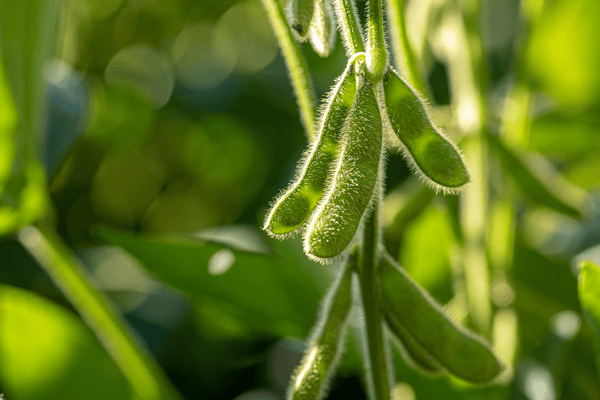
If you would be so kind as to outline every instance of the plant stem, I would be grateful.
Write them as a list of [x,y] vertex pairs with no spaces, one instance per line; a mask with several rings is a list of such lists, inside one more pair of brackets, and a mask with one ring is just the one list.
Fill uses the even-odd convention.
[[347,56],[350,57],[355,54],[361,52],[365,52],[365,50],[362,33],[355,5],[354,0],[334,0],[335,10],[340,28],[341,34],[346,50]]
[[383,19],[382,0],[369,0],[369,7],[368,33],[367,56],[367,72],[371,83],[376,84],[381,80],[387,67],[387,50],[384,36]]
[[291,30],[285,16],[284,10],[280,0],[262,0],[263,5],[267,13],[270,23],[277,38],[287,65],[299,108],[302,122],[310,142],[312,142],[316,135],[315,128],[316,114],[315,109],[316,99],[312,82],[307,63],[299,46],[292,35]]
[[41,266],[71,302],[110,354],[126,377],[139,398],[145,400],[181,399],[181,397],[160,368],[156,365],[126,322],[112,304],[91,283],[82,266],[59,236],[50,228],[27,226],[18,233],[19,241]]
[[384,335],[382,323],[382,316],[379,302],[380,278],[378,267],[378,250],[380,238],[379,229],[379,218],[378,214],[381,201],[380,194],[376,193],[377,199],[372,213],[365,223],[360,264],[360,280],[362,303],[365,316],[367,347],[369,367],[366,372],[370,395],[373,400],[391,400],[389,377]]
[[427,94],[427,88],[420,74],[416,58],[411,48],[408,38],[405,20],[406,0],[387,0],[386,2],[389,24],[388,24],[395,63],[405,81],[414,88],[423,94]]

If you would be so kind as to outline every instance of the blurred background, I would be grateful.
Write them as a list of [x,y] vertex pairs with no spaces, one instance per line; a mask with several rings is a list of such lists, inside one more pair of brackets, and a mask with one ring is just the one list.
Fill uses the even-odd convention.
[[[290,374],[302,356],[303,344],[336,266],[318,266],[306,260],[298,238],[276,243],[259,231],[268,205],[294,175],[296,164],[307,145],[285,63],[260,0],[234,1],[83,0],[2,2],[2,73],[0,87],[0,230],[0,324],[0,391],[8,399],[135,399],[125,377],[58,288],[23,248],[17,229],[43,216],[84,264],[94,282],[118,308],[185,399],[283,399]],[[476,1],[412,0],[406,4],[407,35],[428,88],[433,117],[464,150],[477,179],[480,197],[436,195],[413,178],[399,153],[389,153],[384,227],[387,250],[460,321],[487,337],[508,366],[500,383],[481,389],[447,376],[427,377],[409,367],[394,348],[398,399],[600,399],[600,381],[593,355],[594,334],[583,318],[577,295],[577,259],[600,260],[600,109],[600,4],[595,0],[486,0]],[[228,245],[208,259],[208,270],[227,264],[228,248],[276,255],[278,275],[255,273],[227,293],[209,281],[190,287],[169,276],[171,263],[152,266],[152,260],[175,260],[192,268],[207,268],[195,254],[183,256],[177,244],[154,253],[133,249],[132,241],[183,234]],[[342,365],[331,386],[331,399],[365,399],[356,333],[351,333]],[[320,100],[346,65],[347,58],[339,39],[331,56],[322,60],[307,43],[302,46]],[[236,292],[252,295],[286,289],[298,298],[270,313],[246,309]],[[474,89],[480,98],[480,130],[499,138],[500,150],[482,145],[473,163],[468,141],[473,122],[469,100]],[[481,270],[469,273],[469,235],[463,224],[470,209],[481,215]],[[481,68],[474,73],[477,88],[460,93],[461,49],[470,50]],[[26,108],[41,110],[31,120],[40,133],[22,140],[11,129]],[[469,41],[454,24],[457,9],[463,10],[467,35],[472,22],[479,41]],[[483,270],[483,306],[477,309],[472,281]],[[542,190],[522,176],[521,165],[541,176]],[[29,22],[14,18],[21,6],[38,12]],[[363,20],[366,2],[357,1]],[[510,164],[514,153],[524,164]],[[26,163],[37,158],[37,168]]]

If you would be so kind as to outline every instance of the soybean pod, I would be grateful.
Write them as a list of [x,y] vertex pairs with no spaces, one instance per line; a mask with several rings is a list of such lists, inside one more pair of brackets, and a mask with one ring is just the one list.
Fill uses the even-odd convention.
[[309,37],[310,42],[313,48],[318,55],[325,58],[331,53],[335,45],[337,29],[336,28],[335,17],[333,8],[329,0],[316,0],[313,22],[310,28]]
[[437,374],[442,372],[443,368],[439,362],[431,353],[424,348],[422,346],[402,324],[398,318],[393,313],[389,312],[389,307],[384,312],[386,322],[391,331],[395,334],[400,343],[405,356],[414,366],[423,371],[430,374]]
[[310,340],[301,363],[296,369],[289,387],[288,400],[311,400],[323,398],[330,380],[341,356],[346,328],[346,323],[352,304],[352,276],[356,260],[355,255],[351,255],[343,267],[338,279],[332,286],[321,309],[319,321]]
[[342,253],[351,244],[370,205],[383,163],[383,146],[382,121],[374,89],[366,79],[358,90],[353,106],[344,124],[342,132],[341,151],[339,155],[331,184],[326,195],[313,215],[305,236],[304,249],[309,258],[326,263]]
[[323,196],[328,182],[328,178],[339,153],[340,143],[340,132],[354,100],[356,92],[356,76],[353,71],[353,64],[349,63],[346,69],[331,93],[329,101],[322,114],[318,136],[309,152],[304,156],[305,160],[294,182],[275,203],[268,215],[263,229],[275,236],[287,234],[294,231],[304,224]]
[[304,42],[308,37],[309,30],[315,11],[315,1],[319,0],[290,0],[288,8],[288,15],[291,26],[297,34],[299,41]]
[[458,325],[445,315],[441,307],[398,266],[389,256],[385,254],[380,261],[382,289],[382,304],[386,313],[404,327],[417,344],[428,353],[443,367],[449,372],[460,378],[473,383],[486,383],[497,377],[502,370],[502,366],[500,362],[483,340]]
[[394,70],[390,69],[384,78],[384,93],[385,105],[390,127],[401,144],[401,149],[411,168],[427,183],[434,189],[446,192],[453,192],[469,181],[469,175],[460,153],[454,144],[439,132],[430,120],[423,102],[419,97],[398,75]]

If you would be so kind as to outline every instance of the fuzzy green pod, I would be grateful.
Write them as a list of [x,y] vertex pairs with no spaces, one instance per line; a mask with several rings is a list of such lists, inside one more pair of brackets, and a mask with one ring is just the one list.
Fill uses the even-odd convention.
[[394,313],[390,312],[388,307],[385,313],[385,319],[387,324],[390,329],[396,336],[399,340],[404,351],[405,355],[414,366],[423,371],[430,374],[437,374],[442,372],[443,368],[431,353],[424,348],[422,346],[412,334],[403,326],[401,322]]
[[399,76],[394,70],[390,69],[384,78],[384,96],[386,109],[390,127],[402,145],[402,151],[410,166],[415,172],[420,172],[419,176],[434,189],[452,193],[469,181],[469,175],[462,158],[456,146],[439,132],[430,120],[423,102],[419,97]]
[[322,399],[341,357],[346,327],[346,322],[352,306],[352,275],[356,259],[352,254],[343,268],[337,280],[332,286],[321,308],[319,321],[315,326],[312,336],[309,340],[305,354],[300,364],[295,371],[288,389],[288,399],[297,400]]
[[333,8],[329,0],[317,0],[314,13],[313,22],[310,28],[309,35],[309,39],[312,47],[318,55],[324,58],[329,56],[329,55],[334,48],[337,35],[335,17]]
[[315,2],[319,0],[290,0],[288,8],[288,17],[292,28],[297,33],[298,39],[302,42],[306,41],[310,30],[310,26],[315,13]]
[[486,383],[496,378],[503,369],[500,362],[482,339],[458,325],[448,318],[438,304],[401,269],[387,254],[380,261],[382,289],[382,301],[384,309],[396,319],[414,339],[416,343],[433,357],[443,367],[449,372],[460,378],[473,383]]
[[288,234],[303,225],[315,208],[325,192],[329,176],[339,152],[340,144],[340,131],[354,101],[356,90],[356,76],[350,63],[331,93],[329,101],[322,114],[318,137],[314,142],[309,152],[305,155],[303,163],[294,182],[275,203],[268,215],[263,229],[275,236]]
[[368,211],[383,163],[383,143],[382,122],[378,104],[371,84],[366,80],[358,90],[353,106],[344,124],[342,133],[341,150],[331,184],[326,195],[313,215],[305,236],[304,249],[309,258],[326,263],[342,253],[352,243],[363,217]]

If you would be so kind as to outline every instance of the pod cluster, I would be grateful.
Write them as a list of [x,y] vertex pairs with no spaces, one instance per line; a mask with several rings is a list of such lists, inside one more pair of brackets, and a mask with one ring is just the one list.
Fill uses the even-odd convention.
[[353,58],[333,89],[321,117],[318,136],[304,157],[295,180],[273,205],[266,219],[264,230],[275,236],[285,236],[306,225],[304,246],[306,254],[312,259],[327,262],[340,255],[352,244],[364,216],[368,212],[382,167],[383,155],[383,138],[382,121],[374,87],[364,79],[362,66],[364,58]]
[[312,259],[326,263],[342,254],[353,242],[364,218],[370,209],[378,183],[381,179],[384,161],[384,128],[390,130],[401,144],[405,155],[413,169],[428,183],[437,190],[453,192],[469,181],[468,173],[459,151],[430,121],[423,100],[391,69],[379,85],[372,85],[364,76],[364,53],[359,53],[350,60],[346,69],[331,92],[321,115],[317,138],[303,158],[295,180],[274,204],[267,216],[264,229],[275,237],[283,237],[304,227],[304,251]]

